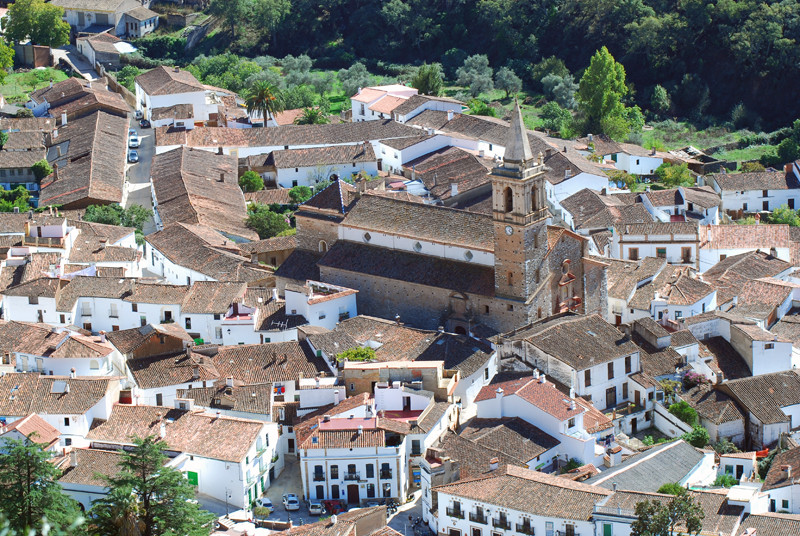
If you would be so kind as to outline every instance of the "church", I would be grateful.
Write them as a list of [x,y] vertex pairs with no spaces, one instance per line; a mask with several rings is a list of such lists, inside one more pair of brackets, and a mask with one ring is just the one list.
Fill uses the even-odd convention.
[[337,181],[302,205],[296,214],[298,247],[275,273],[279,292],[288,284],[314,279],[359,290],[358,305],[359,313],[398,320],[425,329],[445,328],[448,332],[487,335],[506,332],[548,316],[568,311],[587,314],[606,313],[606,264],[589,256],[588,239],[564,228],[552,225],[545,192],[543,155],[533,156],[519,106],[515,104],[503,161],[492,170],[492,216],[363,192],[348,183]]

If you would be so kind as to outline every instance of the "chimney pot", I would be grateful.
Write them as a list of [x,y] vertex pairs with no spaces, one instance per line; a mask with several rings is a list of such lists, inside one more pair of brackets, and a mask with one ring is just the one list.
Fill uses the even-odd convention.
[[101,331],[99,332],[100,340],[103,343],[107,342],[106,333],[105,331]]
[[78,466],[78,455],[77,450],[74,449],[70,451],[70,464],[69,464],[71,468],[74,468]]
[[617,491],[618,484],[616,483],[618,482],[612,482],[612,491],[615,492]]
[[450,121],[453,120],[454,116],[454,111],[452,110],[448,110],[447,114],[447,118],[449,122]]
[[61,117],[61,125],[63,126],[67,125],[68,120],[66,112],[62,112]]
[[546,383],[546,376],[545,374],[541,374],[539,377],[539,383],[543,383],[542,384]]
[[227,377],[226,380],[226,387],[231,387],[231,389],[234,385],[234,382],[232,377]]
[[458,194],[458,183],[454,182],[452,183],[451,184],[451,196],[457,196]]

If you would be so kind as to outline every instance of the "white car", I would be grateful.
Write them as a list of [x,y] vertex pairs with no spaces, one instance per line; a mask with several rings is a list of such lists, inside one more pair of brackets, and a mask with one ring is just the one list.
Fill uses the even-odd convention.
[[134,114],[135,119],[138,120],[142,119],[143,117],[143,112],[140,110],[136,110]]
[[256,499],[255,503],[257,507],[259,507],[268,508],[271,513],[274,509],[273,503],[271,501],[268,497],[260,497]]
[[316,501],[312,501],[309,505],[309,513],[312,515],[323,515],[327,512],[324,507],[321,503]]
[[283,495],[283,502],[284,508],[288,511],[294,511],[300,509],[300,502],[296,494],[290,493]]
[[140,145],[140,140],[138,136],[139,135],[130,135],[128,144],[129,148],[138,148]]

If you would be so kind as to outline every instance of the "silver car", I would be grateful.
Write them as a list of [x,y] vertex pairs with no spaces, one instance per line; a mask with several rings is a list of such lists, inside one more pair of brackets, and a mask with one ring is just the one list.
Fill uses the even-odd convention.
[[309,502],[309,513],[312,515],[323,515],[327,512],[324,507],[321,503],[316,501]]
[[300,510],[300,502],[296,494],[289,493],[283,495],[283,503],[285,510],[290,511]]

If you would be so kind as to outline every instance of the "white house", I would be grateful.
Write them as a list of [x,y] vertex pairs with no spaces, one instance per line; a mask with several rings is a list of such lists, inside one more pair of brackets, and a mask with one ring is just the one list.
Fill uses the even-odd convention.
[[272,151],[266,160],[265,165],[268,170],[261,175],[275,182],[282,188],[291,188],[298,185],[312,187],[320,182],[336,180],[354,175],[363,174],[374,176],[378,174],[378,168],[377,159],[371,143],[365,143],[361,145],[337,145],[325,147],[302,149],[295,149]]
[[195,486],[200,497],[208,496],[219,501],[226,501],[236,508],[246,508],[269,487],[271,479],[276,475],[272,468],[278,437],[277,427],[265,422],[183,410],[149,406],[132,406],[117,404],[105,422],[92,429],[88,436],[93,448],[116,449],[131,445],[131,437],[156,435],[167,443],[168,451],[177,456],[171,460],[172,466],[182,471],[190,483]]
[[654,222],[647,223],[623,224],[612,228],[612,235],[609,247],[609,254],[612,258],[621,259],[636,260],[646,257],[665,258],[669,264],[687,265],[697,267],[698,259],[698,224],[694,222]]
[[781,224],[767,225],[745,225],[729,224],[727,225],[701,225],[699,229],[699,240],[698,271],[703,272],[728,257],[754,251],[762,251],[787,262],[792,261],[788,225]]
[[418,89],[398,84],[375,86],[364,88],[359,88],[358,92],[351,98],[352,122],[357,122],[384,119],[393,117],[392,113],[394,109],[418,93]]
[[647,316],[659,321],[678,320],[715,310],[718,306],[717,299],[717,290],[709,284],[701,280],[690,267],[669,265],[661,270],[653,279],[638,286],[634,292],[633,296],[628,300],[622,313],[622,320],[626,323]]
[[27,442],[28,441],[39,444],[43,450],[55,452],[59,452],[60,436],[60,432],[35,413],[33,413],[23,418],[16,420],[7,425],[0,425],[0,445],[8,439]]
[[[89,3],[78,0],[53,0],[53,4],[64,9],[64,20],[69,23],[75,33],[94,30],[94,34],[110,28],[113,35],[121,36],[131,33],[127,26],[128,19],[127,14],[132,12],[137,17],[142,17],[142,9],[154,13],[145,7],[150,3],[137,0],[99,0]],[[150,20],[152,16],[144,18]],[[137,37],[138,35],[130,34]]]
[[218,107],[221,102],[214,92],[208,90],[188,71],[175,67],[159,66],[136,77],[135,81],[136,109],[142,112],[146,119],[151,119],[154,110],[161,108],[168,108],[182,104],[192,106],[192,116],[195,121],[207,121],[211,113],[217,113]]
[[285,306],[287,315],[301,315],[313,325],[333,330],[340,321],[357,316],[356,303],[356,295],[358,291],[339,286],[309,280],[303,287],[288,284],[285,290]]
[[705,177],[705,182],[721,195],[721,203],[722,209],[734,217],[741,217],[743,213],[753,213],[763,211],[772,211],[785,204],[790,208],[800,207],[800,171],[796,163],[787,166],[786,170],[740,173],[724,173],[712,174]]

